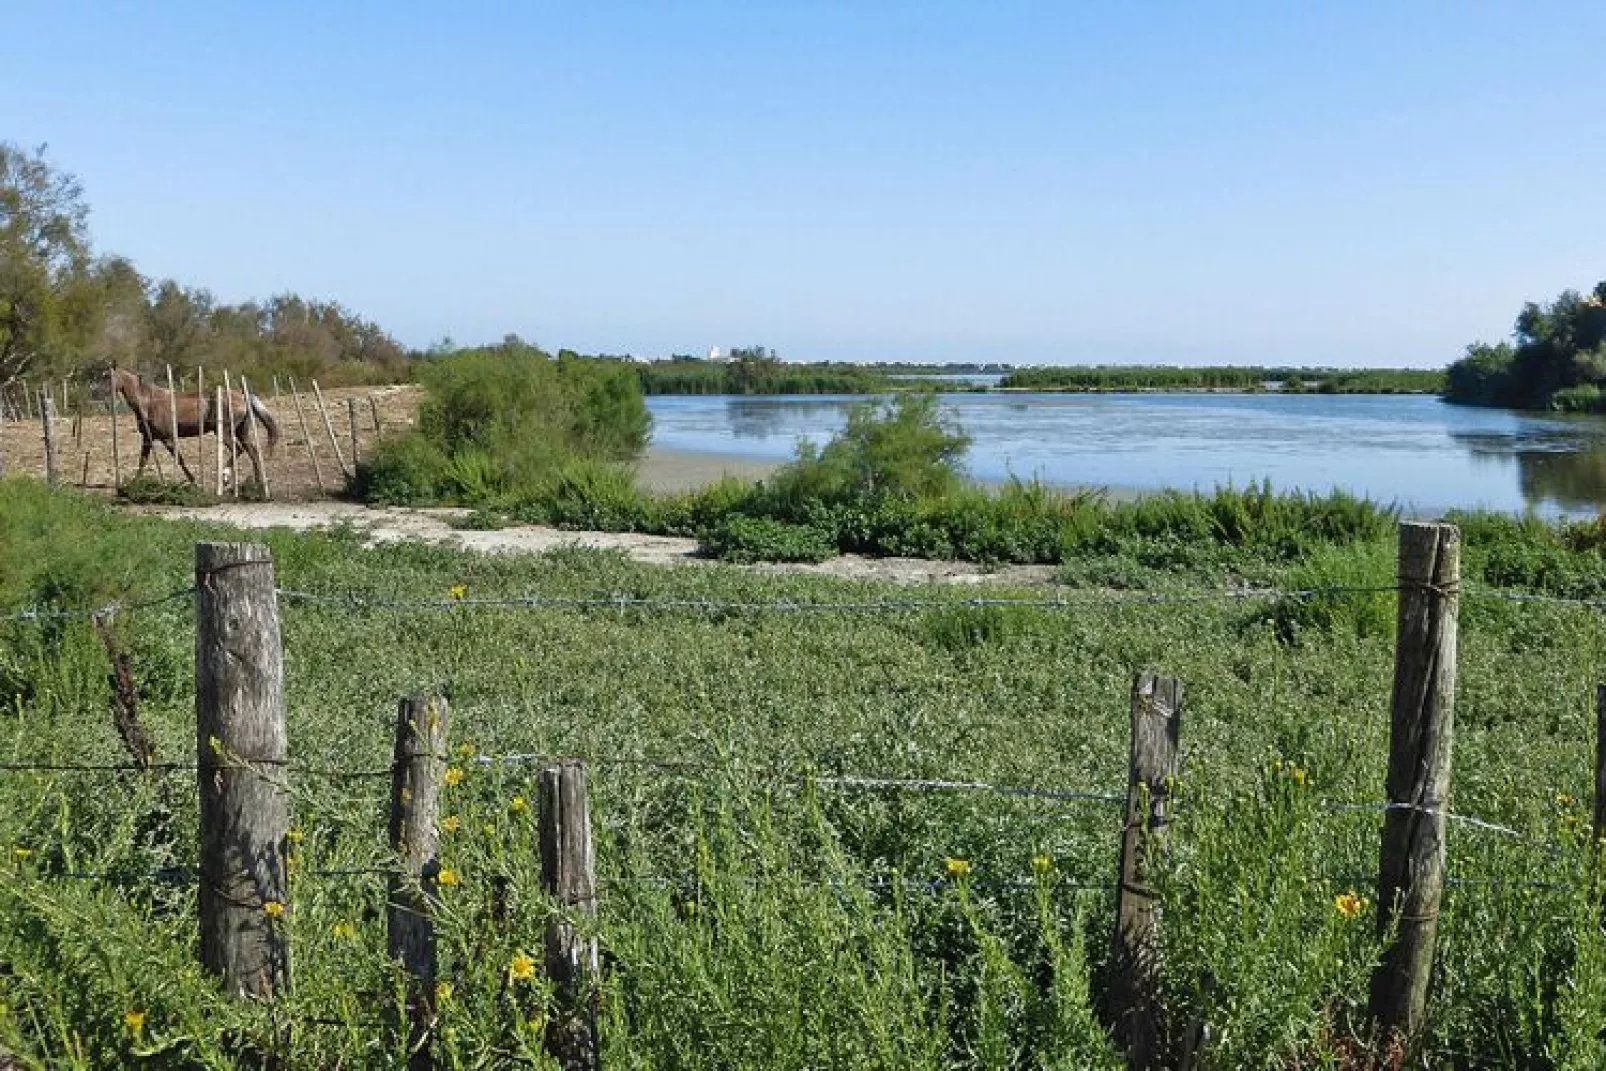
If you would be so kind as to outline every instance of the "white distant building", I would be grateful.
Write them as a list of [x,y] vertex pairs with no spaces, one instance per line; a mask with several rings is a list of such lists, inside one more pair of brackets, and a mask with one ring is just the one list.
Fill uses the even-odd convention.
[[722,347],[715,346],[710,349],[707,359],[712,362],[724,363],[728,363],[731,359]]

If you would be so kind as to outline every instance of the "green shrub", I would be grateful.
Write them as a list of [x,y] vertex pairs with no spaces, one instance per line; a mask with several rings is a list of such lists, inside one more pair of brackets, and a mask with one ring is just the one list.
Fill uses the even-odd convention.
[[837,546],[830,534],[813,527],[762,517],[753,517],[738,513],[727,516],[700,536],[699,541],[704,552],[727,561],[746,563],[758,561],[802,562],[821,562],[836,555]]
[[427,394],[415,429],[385,442],[359,470],[352,491],[365,501],[391,504],[520,502],[537,498],[559,470],[579,457],[605,463],[636,459],[646,444],[651,424],[636,375],[617,362],[568,357],[556,359],[519,342],[500,346],[460,352],[424,366],[422,379]]

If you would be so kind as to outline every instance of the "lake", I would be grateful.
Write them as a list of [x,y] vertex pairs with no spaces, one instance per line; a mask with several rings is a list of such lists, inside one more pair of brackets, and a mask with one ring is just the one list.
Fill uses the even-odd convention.
[[[1119,490],[1198,489],[1270,479],[1276,488],[1321,491],[1339,488],[1423,513],[1478,507],[1510,512],[1532,509],[1549,516],[1591,516],[1606,505],[1606,419],[1455,406],[1420,395],[1132,394],[989,393],[943,395],[942,404],[974,438],[966,463],[971,476],[985,482],[1034,477],[1063,486],[1103,486]],[[861,397],[827,396],[657,396],[649,398],[655,445],[677,450],[765,460],[788,460],[803,436],[822,443],[844,425],[846,408]]]

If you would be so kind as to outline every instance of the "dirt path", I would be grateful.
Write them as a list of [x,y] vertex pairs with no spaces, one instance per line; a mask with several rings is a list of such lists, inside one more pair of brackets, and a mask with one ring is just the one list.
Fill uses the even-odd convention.
[[[202,508],[141,507],[130,510],[141,514],[229,524],[248,529],[279,528],[306,531],[350,523],[366,533],[370,545],[408,540],[453,545],[486,553],[539,552],[567,545],[623,550],[632,560],[651,564],[711,567],[721,564],[698,556],[694,539],[626,533],[580,532],[535,526],[518,526],[492,531],[470,531],[451,528],[452,519],[468,511],[443,509],[373,509],[342,502],[306,502],[302,503],[244,503]],[[1034,585],[1051,582],[1053,568],[1041,566],[1015,566],[989,571],[971,563],[899,558],[869,558],[847,555],[819,564],[774,564],[751,566],[758,570],[913,583]]]

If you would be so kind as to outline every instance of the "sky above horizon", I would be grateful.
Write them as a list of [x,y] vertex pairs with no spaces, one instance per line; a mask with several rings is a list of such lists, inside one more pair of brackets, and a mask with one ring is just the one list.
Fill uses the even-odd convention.
[[173,277],[232,302],[287,291],[337,300],[415,346],[521,336],[549,348],[656,356],[762,343],[790,359],[1440,366],[1470,342],[1505,337],[1521,304],[1606,279],[1606,4],[1445,2],[1049,4],[734,4],[77,3],[12,0],[0,84],[0,138],[35,147],[83,182],[96,250],[129,256],[148,277]]

